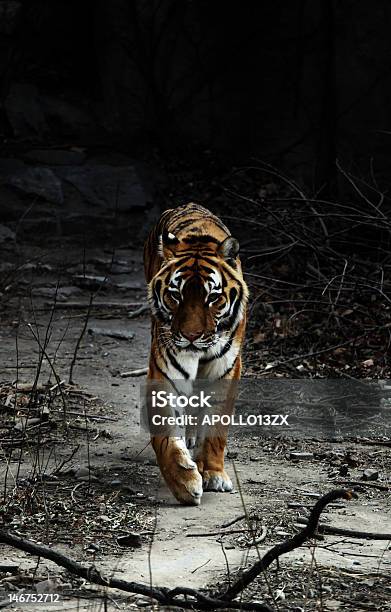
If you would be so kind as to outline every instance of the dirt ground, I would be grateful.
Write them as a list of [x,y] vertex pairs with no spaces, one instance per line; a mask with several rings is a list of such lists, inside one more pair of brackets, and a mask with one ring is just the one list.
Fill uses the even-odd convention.
[[[97,565],[103,573],[152,585],[220,586],[230,577],[276,543],[295,533],[318,497],[332,488],[356,482],[357,499],[331,504],[321,518],[324,524],[356,530],[390,534],[390,448],[386,445],[351,441],[320,442],[316,440],[299,441],[285,437],[269,439],[250,433],[230,437],[226,466],[236,485],[231,494],[205,493],[199,507],[179,507],[161,479],[147,436],[139,427],[139,386],[144,377],[121,377],[122,372],[146,367],[149,345],[148,311],[130,319],[128,315],[145,302],[141,246],[116,248],[115,252],[101,248],[86,249],[76,244],[58,244],[54,239],[45,248],[30,246],[16,252],[11,247],[2,251],[1,268],[9,271],[10,281],[3,295],[7,302],[1,313],[0,342],[0,403],[1,407],[0,476],[1,487],[0,520],[22,536],[47,544],[84,563]],[[391,610],[391,541],[327,535],[285,556],[251,586],[246,596],[274,605],[276,610]],[[0,607],[7,604],[9,594],[38,591],[60,593],[59,602],[36,605],[52,610],[113,610],[150,606],[150,602],[142,597],[111,591],[104,602],[101,590],[73,577],[53,564],[2,545],[0,567]],[[265,536],[255,551],[243,518],[228,527],[223,526],[244,514],[243,503],[257,533]],[[87,326],[79,347],[70,385],[68,376],[83,326]],[[376,480],[361,480],[366,468],[377,472]],[[35,609],[34,605],[12,603],[8,609]],[[91,291],[95,295],[89,308]]]

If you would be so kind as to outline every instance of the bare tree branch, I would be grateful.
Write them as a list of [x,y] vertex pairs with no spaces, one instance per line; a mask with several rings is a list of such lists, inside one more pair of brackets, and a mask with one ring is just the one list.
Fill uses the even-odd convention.
[[351,499],[355,494],[345,489],[334,489],[319,499],[312,510],[306,526],[303,530],[291,538],[275,546],[271,549],[258,561],[238,578],[224,593],[220,593],[220,597],[228,600],[232,600],[252,582],[260,573],[264,571],[276,560],[283,554],[285,554],[301,546],[305,541],[313,536],[317,529],[319,518],[326,505],[340,498]]
[[319,499],[312,510],[307,524],[304,529],[293,537],[273,547],[248,570],[241,575],[229,588],[215,597],[211,596],[207,591],[203,592],[187,587],[176,587],[172,589],[165,587],[154,587],[136,582],[129,582],[113,577],[103,576],[95,566],[86,567],[59,552],[48,547],[25,539],[15,534],[0,529],[0,543],[6,544],[28,553],[50,560],[74,574],[96,584],[150,597],[165,605],[173,605],[188,609],[204,610],[223,609],[231,609],[252,610],[262,612],[273,612],[272,608],[266,604],[238,601],[231,601],[243,590],[262,572],[266,570],[280,556],[302,545],[305,541],[316,533],[320,516],[326,505],[340,498],[349,500],[355,495],[346,489],[337,489],[330,492]]

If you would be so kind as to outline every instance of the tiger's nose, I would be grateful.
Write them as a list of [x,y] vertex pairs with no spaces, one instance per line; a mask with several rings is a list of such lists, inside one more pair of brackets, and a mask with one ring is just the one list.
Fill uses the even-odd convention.
[[202,330],[201,331],[189,332],[183,332],[182,330],[182,335],[188,340],[191,342],[193,342],[197,339],[202,336],[203,333]]

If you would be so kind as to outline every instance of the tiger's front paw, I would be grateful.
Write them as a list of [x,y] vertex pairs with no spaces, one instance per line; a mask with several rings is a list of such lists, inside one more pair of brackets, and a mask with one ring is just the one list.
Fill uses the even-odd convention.
[[203,490],[202,483],[202,478],[199,472],[196,464],[190,457],[187,452],[181,451],[173,454],[168,465],[165,465],[162,471],[168,486],[178,501],[183,504],[190,505],[200,505]]
[[225,470],[220,471],[206,470],[203,473],[203,491],[229,492],[233,490],[233,484]]

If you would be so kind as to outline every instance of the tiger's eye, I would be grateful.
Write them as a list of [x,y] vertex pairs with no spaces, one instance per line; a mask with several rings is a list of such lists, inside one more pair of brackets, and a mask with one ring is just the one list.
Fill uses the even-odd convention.
[[178,301],[181,299],[181,295],[179,291],[175,289],[171,289],[170,287],[169,292],[170,297],[177,301]]
[[220,300],[222,296],[223,295],[218,292],[211,292],[208,297],[208,303],[211,304],[212,304]]

